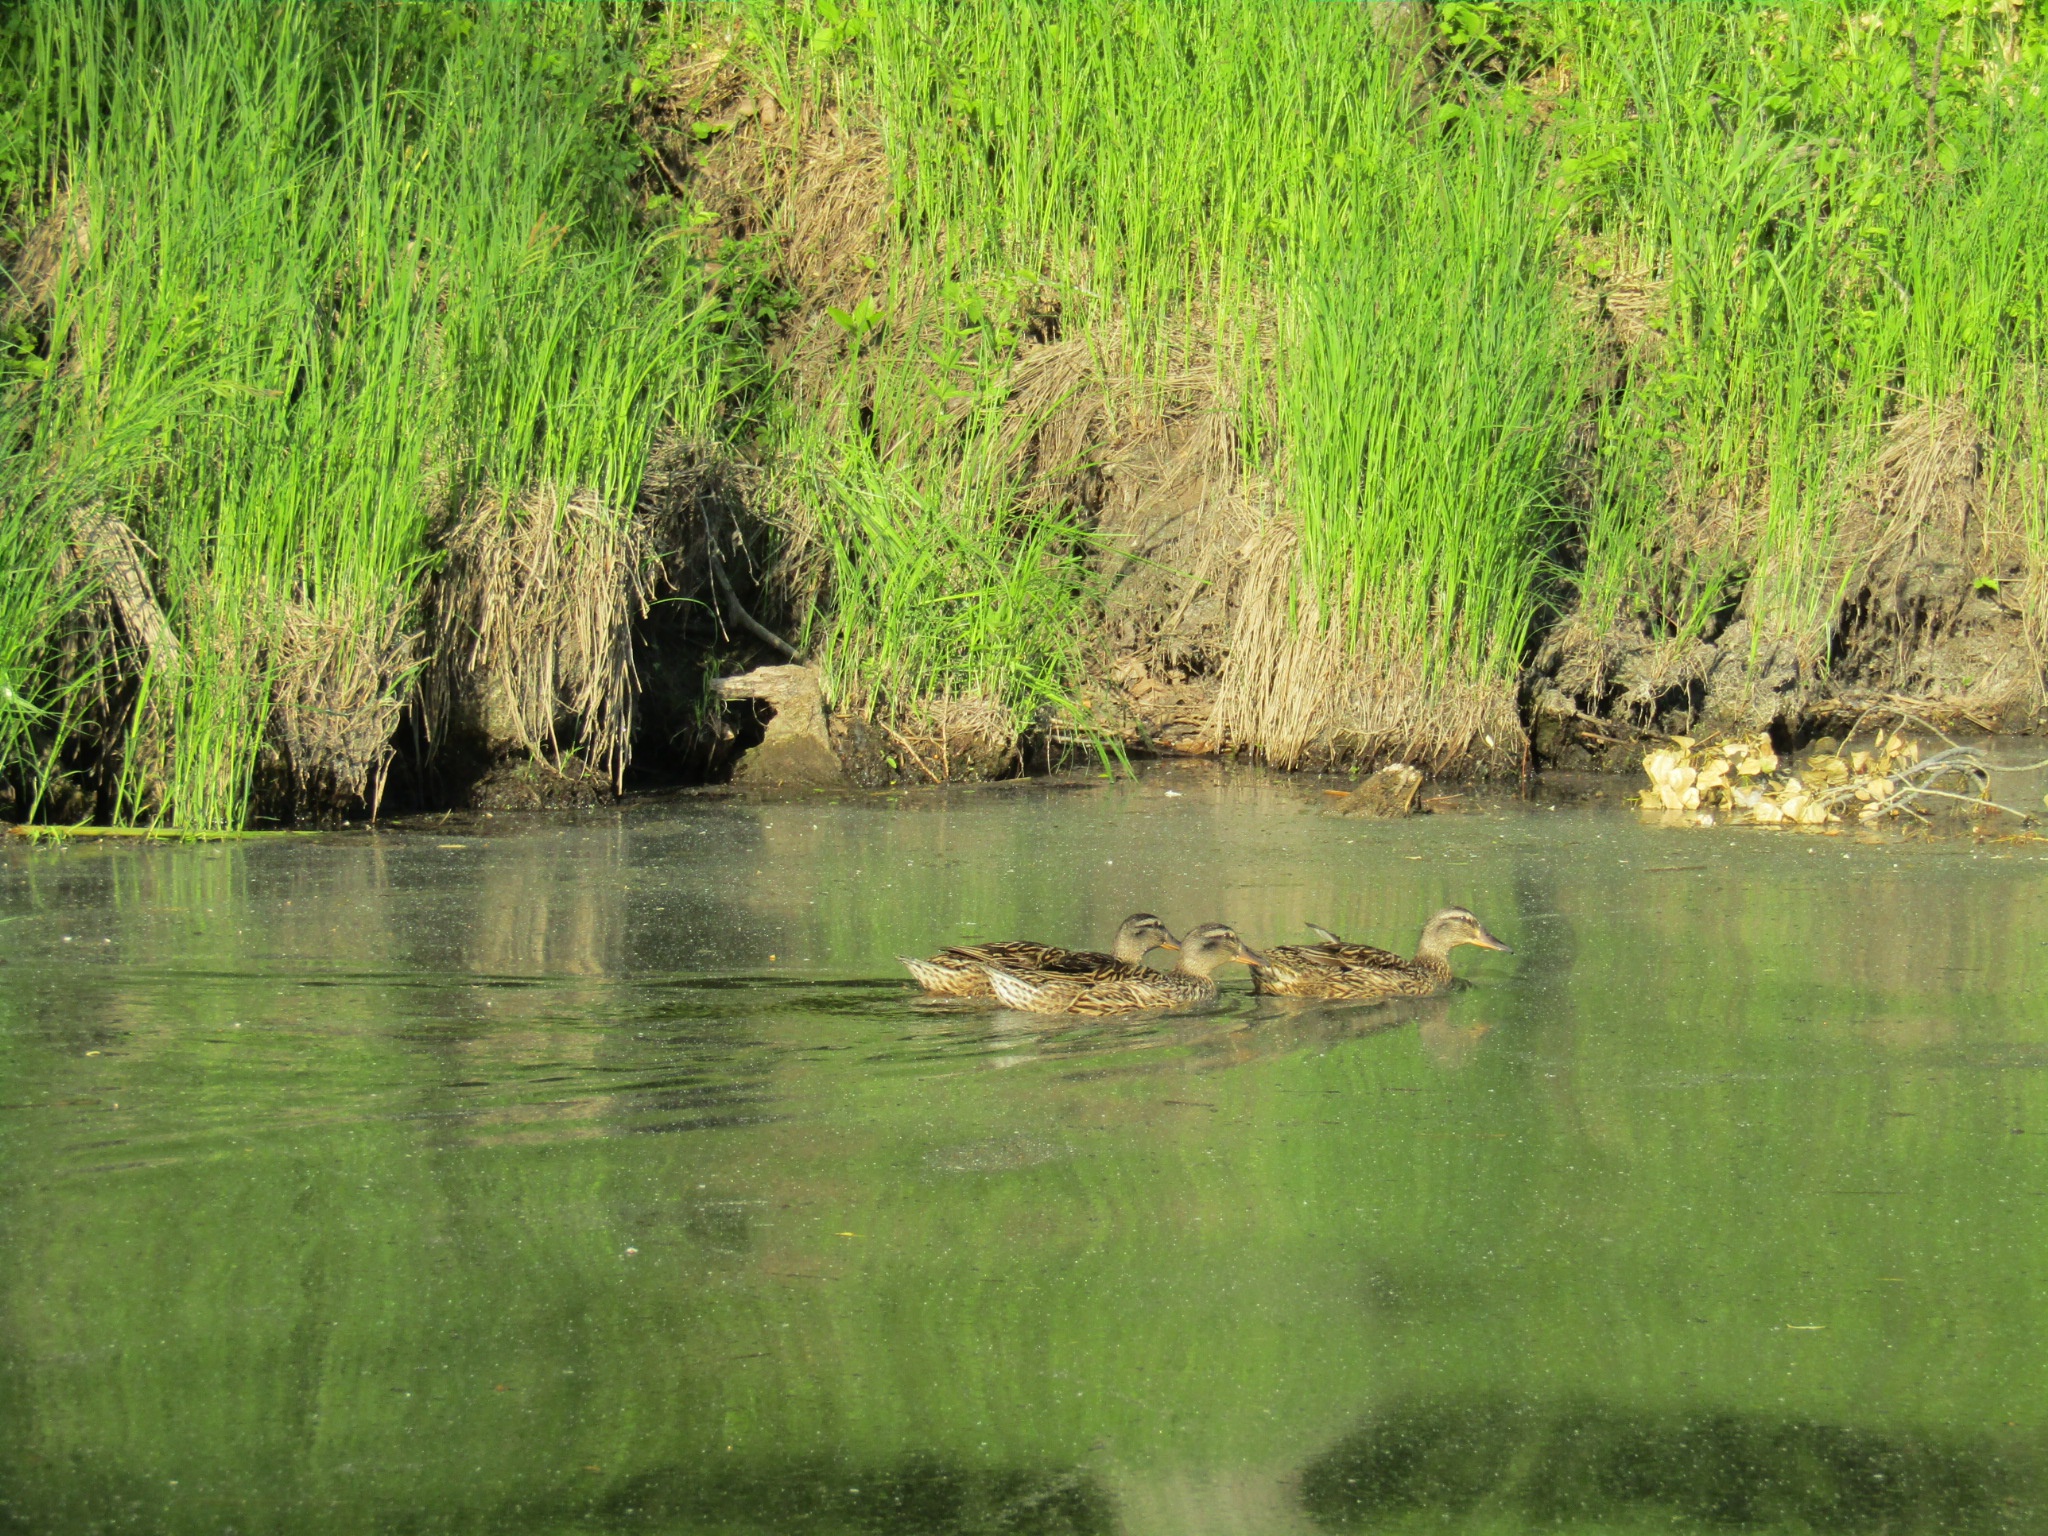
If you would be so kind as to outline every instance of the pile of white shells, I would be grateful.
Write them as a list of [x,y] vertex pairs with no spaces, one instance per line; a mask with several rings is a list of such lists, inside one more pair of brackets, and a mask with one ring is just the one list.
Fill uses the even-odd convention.
[[1780,761],[1767,736],[1760,735],[1699,744],[1689,737],[1670,737],[1671,746],[1647,754],[1643,765],[1651,784],[1640,796],[1641,808],[1709,826],[1717,819],[1763,825],[1817,826],[1852,816],[1867,823],[1897,812],[1893,802],[1903,788],[1894,777],[1900,769],[1920,762],[1919,744],[1881,733],[1868,751],[1813,753],[1798,772],[1780,772]]

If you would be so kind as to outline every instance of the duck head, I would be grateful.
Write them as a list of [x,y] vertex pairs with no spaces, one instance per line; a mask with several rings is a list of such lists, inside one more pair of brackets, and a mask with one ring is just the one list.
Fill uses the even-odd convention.
[[1418,952],[1423,955],[1438,958],[1446,957],[1451,949],[1461,945],[1469,945],[1504,953],[1513,953],[1509,946],[1492,936],[1473,913],[1463,908],[1449,908],[1435,914],[1425,926]]
[[1247,947],[1233,928],[1224,923],[1207,923],[1190,930],[1182,939],[1180,967],[1197,975],[1208,976],[1222,965],[1233,962],[1253,966],[1265,964],[1265,957]]
[[1153,948],[1177,950],[1181,947],[1159,917],[1150,913],[1137,913],[1126,918],[1118,929],[1113,947],[1115,958],[1133,964],[1140,963]]

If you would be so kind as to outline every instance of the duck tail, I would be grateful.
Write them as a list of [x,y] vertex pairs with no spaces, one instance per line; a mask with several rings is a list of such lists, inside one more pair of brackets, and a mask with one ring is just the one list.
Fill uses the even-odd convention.
[[1346,942],[1330,930],[1314,923],[1307,923],[1303,925],[1327,943],[1340,945]]
[[957,993],[961,988],[960,968],[921,958],[898,956],[899,961],[925,991],[940,994]]

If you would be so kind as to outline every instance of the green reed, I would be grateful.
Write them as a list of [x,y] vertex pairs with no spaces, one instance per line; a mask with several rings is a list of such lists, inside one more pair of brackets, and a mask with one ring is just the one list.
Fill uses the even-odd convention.
[[[438,531],[465,507],[544,484],[592,492],[624,516],[657,425],[714,431],[737,383],[732,317],[671,216],[645,207],[628,120],[635,68],[719,20],[743,23],[747,58],[788,108],[832,102],[883,136],[892,178],[883,251],[842,321],[844,377],[795,379],[756,445],[820,546],[824,607],[802,617],[838,698],[890,710],[974,697],[1026,722],[1074,715],[1097,650],[1085,511],[1065,486],[1093,463],[1039,461],[1032,435],[1060,401],[1019,405],[1028,334],[1076,349],[1069,396],[1093,394],[1110,433],[1137,421],[1215,412],[1297,536],[1291,623],[1335,625],[1354,662],[1501,694],[1552,604],[1679,638],[1746,616],[1753,640],[1820,662],[1858,554],[1842,523],[1890,435],[1918,411],[1965,410],[2041,564],[2048,559],[2039,459],[2048,350],[2046,30],[2040,17],[1970,4],[1768,9],[1577,4],[1441,7],[1425,71],[1395,9],[1301,1],[862,5],[748,0],[643,18],[608,6],[77,7],[43,0],[0,18],[0,209],[12,248],[52,213],[72,221],[43,306],[0,301],[0,766],[31,788],[74,759],[94,729],[114,731],[119,815],[211,827],[243,820],[282,711],[345,676],[387,700],[410,697]],[[75,556],[72,513],[98,502],[142,538],[176,653],[79,661],[91,573]],[[1633,283],[1644,333],[1616,356],[1587,295]]]
[[1755,642],[1783,641],[1816,665],[1826,652],[1844,580],[1859,556],[1837,525],[1894,423],[1959,404],[2002,456],[2025,450],[2013,393],[2048,360],[2042,318],[2047,198],[2036,172],[2048,132],[2037,89],[2048,56],[2039,34],[1981,11],[1905,6],[1870,12],[1809,4],[1781,13],[1711,8],[1561,7],[1535,15],[1578,84],[1558,137],[1577,180],[1561,187],[1574,236],[1645,273],[1661,299],[1651,345],[1630,358],[1623,393],[1602,407],[1600,467],[1586,531],[1585,613],[1601,624],[1632,608],[1659,634],[1694,635],[1731,606],[1753,621]]
[[[488,487],[509,495],[538,482],[594,491],[622,518],[632,507],[652,430],[715,385],[716,297],[671,230],[643,222],[627,182],[638,161],[618,116],[626,58],[607,8],[168,7],[109,12],[51,4],[32,9],[14,45],[39,136],[45,203],[86,230],[81,253],[55,281],[45,328],[51,367],[26,392],[33,451],[74,478],[104,480],[104,498],[152,549],[155,591],[179,642],[177,655],[146,657],[126,738],[119,814],[216,827],[246,818],[257,760],[271,744],[281,688],[319,696],[342,682],[403,698],[418,675],[419,602],[437,528]],[[152,453],[102,473],[107,441],[149,418]]]
[[[1056,296],[1061,338],[1083,337],[1156,404],[1197,371],[1231,413],[1251,463],[1275,474],[1300,541],[1296,615],[1335,610],[1361,658],[1406,663],[1439,678],[1511,680],[1563,571],[1597,626],[1633,612],[1657,635],[1696,635],[1735,610],[1752,620],[1752,640],[1821,659],[1856,553],[1839,528],[1896,422],[1959,399],[2009,458],[2023,451],[2026,381],[2041,365],[2042,226],[2040,85],[2048,50],[2039,21],[1973,8],[1483,6],[1440,16],[1427,86],[1371,7],[1274,5],[905,6],[752,8],[788,89],[848,98],[883,129],[896,171],[901,292],[971,281]],[[1650,336],[1587,394],[1592,331],[1566,295],[1591,276],[1641,279]]]
[[[1355,643],[1439,670],[1503,678],[1517,665],[1533,614],[1575,350],[1546,269],[1546,225],[1528,189],[1542,155],[1483,119],[1439,136],[1410,100],[1414,79],[1369,7],[1307,5],[920,5],[849,12],[755,6],[750,14],[785,74],[798,58],[878,122],[890,148],[901,234],[889,265],[900,325],[869,354],[896,367],[931,348],[916,305],[970,287],[1016,318],[1056,309],[1058,339],[1088,346],[1112,423],[1138,411],[1219,410],[1231,420],[1249,468],[1281,477],[1302,538],[1301,592],[1339,610]],[[947,454],[958,434],[936,400],[907,440]],[[1068,623],[1085,624],[1085,592],[1070,592]],[[1454,656],[1433,646],[1436,632],[1458,634]],[[841,566],[867,558],[849,545]]]
[[983,413],[948,454],[879,453],[865,435],[800,428],[786,445],[784,473],[788,503],[824,553],[830,614],[811,636],[830,694],[843,707],[910,717],[966,702],[990,708],[1011,732],[1070,721],[1089,646],[1075,615],[1091,582],[1076,554],[1085,537],[1068,512],[1023,505],[997,422]]
[[1472,680],[1510,678],[1520,663],[1539,593],[1538,558],[1554,513],[1561,441],[1578,402],[1578,347],[1548,259],[1553,226],[1533,197],[1538,160],[1525,143],[1499,124],[1477,118],[1440,137],[1401,142],[1333,213],[1295,283],[1295,316],[1280,367],[1280,426],[1304,572],[1348,639],[1371,654],[1421,663],[1430,675]]

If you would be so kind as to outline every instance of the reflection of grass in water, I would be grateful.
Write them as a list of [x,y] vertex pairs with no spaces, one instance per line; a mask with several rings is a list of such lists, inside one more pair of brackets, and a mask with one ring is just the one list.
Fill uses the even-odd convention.
[[1812,1420],[1731,1410],[1623,1410],[1591,1401],[1542,1404],[1480,1398],[1398,1400],[1377,1411],[1366,1425],[1303,1469],[1301,1502],[1319,1525],[1334,1530],[1521,1530],[1529,1525],[1574,1528],[1791,1530],[1958,1533],[2017,1529],[2028,1518],[2017,1494],[2029,1485],[1986,1443],[1907,1430],[1880,1432]]
[[[456,1015],[430,986],[290,988],[273,957],[325,944],[373,969],[460,970],[462,936],[498,956],[500,931],[466,904],[502,903],[507,924],[555,882],[604,886],[629,908],[633,862],[567,839],[453,897],[376,848],[299,863],[261,848],[97,852],[30,870],[48,903],[105,863],[118,871],[123,958],[204,960],[217,976],[137,985],[121,970],[64,972],[66,1018],[122,1009],[118,1066],[41,1052],[49,994],[25,984],[0,997],[11,1069],[2,1178],[0,1475],[44,1529],[74,1529],[137,1498],[152,1529],[351,1529],[434,1511],[447,1529],[511,1529],[510,1507],[623,1509],[622,1490],[677,1488],[683,1467],[736,1494],[846,1466],[898,1477],[915,1456],[994,1484],[1011,1469],[1118,1463],[1299,1467],[1400,1393],[1623,1398],[1667,1426],[1702,1402],[1866,1432],[1891,1410],[1976,1433],[2013,1417],[2014,1384],[2040,1374],[2034,1263],[2047,1240],[2031,1138],[2010,1133],[2043,1117],[2040,1073],[1986,1077],[1971,1032],[2026,1039],[2024,905],[1904,876],[1840,908],[1792,855],[1759,855],[1742,884],[1617,886],[1605,835],[1597,855],[1544,843],[1513,890],[1525,911],[1579,914],[1526,949],[1530,976],[1443,999],[1449,1022],[1495,1025],[1461,1073],[1443,1075],[1408,1031],[1354,1040],[1312,1019],[1258,1024],[1243,1066],[1219,1042],[1015,1065],[909,1061],[886,989],[553,983],[491,988],[529,1011],[512,1024]],[[449,1079],[502,1081],[563,1061],[659,1093],[764,1083],[776,1124],[570,1142],[570,1131],[631,1129],[638,1094],[607,1108],[580,1078],[576,1125],[490,1120]],[[1872,1045],[1861,1032],[1872,1013],[1951,1020],[1949,1056]],[[1300,884],[1357,873],[1351,853],[1301,861],[1261,824],[1255,870],[1285,863]],[[99,1090],[114,1070],[144,1111],[114,1127],[49,1102]],[[279,1048],[199,1040],[229,1017],[306,1024]],[[1430,872],[1400,860],[1370,896],[1384,910],[1420,907]],[[962,879],[995,883],[1018,828],[994,821]],[[1069,865],[1062,900],[1119,905]],[[846,917],[841,955],[870,955],[866,912]],[[185,1513],[168,1481],[234,1491]],[[852,834],[813,862],[873,852]],[[355,1113],[310,1125],[297,1113],[347,1103]],[[1946,966],[1986,966],[1960,995]],[[163,915],[185,905],[201,942]],[[1035,1140],[1072,1154],[1027,1162]]]

